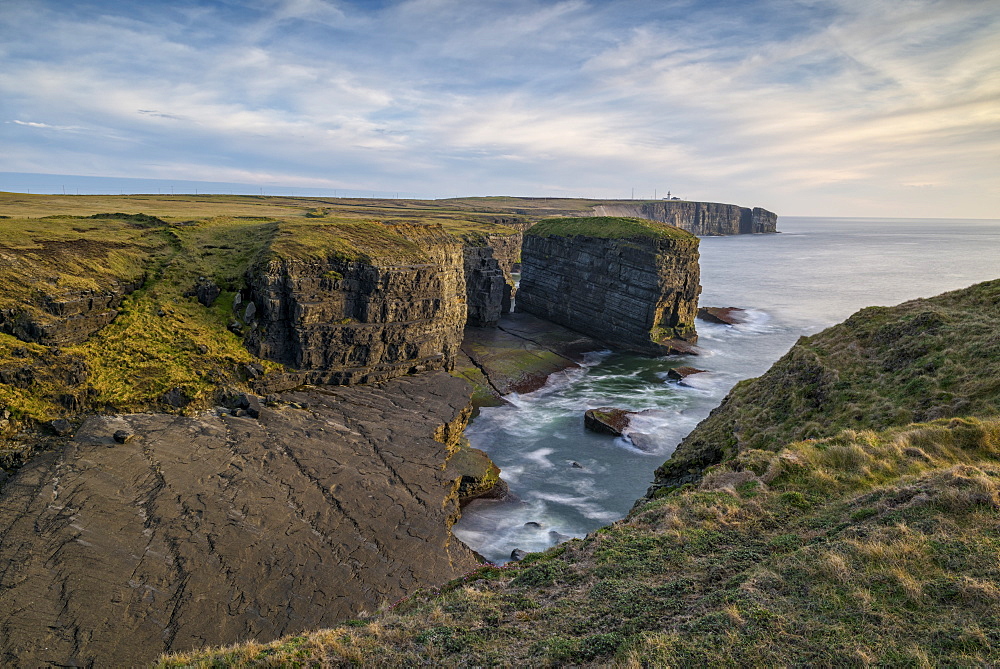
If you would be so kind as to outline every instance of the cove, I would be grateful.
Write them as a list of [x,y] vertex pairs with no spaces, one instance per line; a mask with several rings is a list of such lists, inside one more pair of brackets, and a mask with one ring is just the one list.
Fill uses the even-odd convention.
[[[465,432],[473,446],[487,452],[503,471],[502,475],[519,502],[473,501],[453,529],[455,535],[492,562],[509,561],[512,549],[539,551],[571,537],[578,537],[625,516],[652,480],[652,474],[685,435],[718,404],[735,382],[761,374],[801,336],[816,333],[868,305],[890,305],[996,277],[995,250],[1000,244],[1000,222],[993,220],[896,219],[850,219],[781,217],[781,234],[701,238],[701,306],[737,306],[747,309],[747,322],[732,327],[698,321],[700,356],[649,358],[605,351],[590,354],[581,368],[555,373],[539,391],[505,396],[510,405],[484,408]],[[634,427],[653,436],[654,451],[646,454],[626,441],[584,431],[583,411],[602,405],[649,412],[633,421]],[[689,378],[684,386],[666,380],[667,370],[686,364],[708,371]]]

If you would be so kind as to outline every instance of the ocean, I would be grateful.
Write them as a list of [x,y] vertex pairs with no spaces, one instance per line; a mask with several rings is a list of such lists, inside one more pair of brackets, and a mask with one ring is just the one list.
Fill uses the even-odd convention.
[[[581,368],[552,375],[544,388],[529,394],[508,396],[509,406],[484,408],[465,432],[473,446],[488,452],[518,500],[504,503],[478,499],[467,506],[454,529],[455,536],[498,565],[510,559],[511,550],[541,551],[570,537],[579,537],[623,517],[651,483],[654,471],[739,380],[760,375],[800,337],[813,334],[870,305],[892,305],[1000,277],[1000,220],[779,217],[780,234],[701,238],[701,306],[746,308],[747,321],[733,327],[698,321],[700,357],[647,358],[608,351],[592,355]],[[624,439],[595,434],[582,428],[585,409],[615,407],[645,413],[632,419],[631,428],[646,435],[643,452]],[[665,378],[669,368],[687,365],[706,370],[680,385]]]

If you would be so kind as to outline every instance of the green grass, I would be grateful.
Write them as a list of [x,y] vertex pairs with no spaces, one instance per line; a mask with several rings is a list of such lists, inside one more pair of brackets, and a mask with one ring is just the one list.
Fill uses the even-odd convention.
[[703,468],[748,449],[777,449],[792,440],[827,437],[845,429],[877,429],[957,415],[1000,415],[1000,281],[991,281],[931,298],[911,301],[895,307],[872,307],[859,311],[845,322],[801,340],[762,377],[738,383],[719,407],[686,438],[657,474],[659,483],[676,485],[697,476]]
[[684,240],[697,244],[697,238],[692,234],[673,226],[644,219],[617,217],[587,217],[583,218],[555,218],[542,220],[529,230],[528,235],[545,237],[554,236],[568,237],[583,236],[607,239],[638,240]]

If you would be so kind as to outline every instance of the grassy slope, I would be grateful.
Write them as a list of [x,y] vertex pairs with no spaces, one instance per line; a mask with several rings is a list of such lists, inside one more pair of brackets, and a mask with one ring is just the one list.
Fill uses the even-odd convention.
[[658,482],[672,486],[698,474],[701,468],[748,448],[775,449],[795,439],[826,437],[845,429],[879,429],[943,417],[967,415],[1000,415],[1000,279],[926,299],[919,299],[893,307],[872,307],[859,311],[843,323],[801,340],[763,376],[738,383],[717,409],[684,440],[671,459],[658,472]]
[[992,282],[889,309],[865,309],[845,323],[805,340],[761,379],[742,384],[699,432],[736,411],[721,439],[736,427],[747,442],[705,472],[698,484],[661,492],[625,520],[507,568],[484,568],[454,583],[338,629],[166,658],[164,665],[397,664],[491,665],[618,664],[626,666],[777,665],[971,665],[1000,663],[1000,425],[997,383],[1000,282]]

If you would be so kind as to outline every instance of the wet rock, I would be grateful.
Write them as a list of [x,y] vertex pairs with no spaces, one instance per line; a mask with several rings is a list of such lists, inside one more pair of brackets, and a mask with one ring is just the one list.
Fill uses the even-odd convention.
[[683,366],[670,369],[667,373],[667,378],[676,381],[682,381],[689,376],[696,374],[705,373],[706,370],[703,370],[687,366]]
[[529,521],[523,524],[525,525],[523,526],[531,528],[540,529],[543,527],[542,524],[535,521]]
[[460,480],[458,495],[462,506],[474,499],[485,497],[490,497],[499,482],[501,470],[492,461],[486,453],[479,449],[468,447],[462,447],[451,456],[448,463],[449,468]]
[[125,429],[121,429],[114,432],[113,436],[113,440],[117,443],[122,444],[126,444],[132,441],[135,437],[134,432]]
[[634,432],[629,432],[626,437],[636,449],[649,453],[653,453],[658,451],[658,446],[654,437],[650,434]]
[[73,425],[66,419],[60,418],[49,422],[50,427],[57,436],[66,436],[72,433],[73,429]]
[[555,543],[560,543],[571,540],[573,537],[558,532],[552,529],[549,533],[549,539]]
[[697,317],[702,320],[709,322],[728,325],[733,325],[745,322],[746,319],[745,310],[741,308],[731,307],[699,307]]
[[571,463],[571,467],[575,469],[584,469],[584,466],[578,462],[574,461]]
[[584,427],[589,430],[600,433],[618,437],[622,436],[629,423],[629,416],[636,413],[618,408],[603,407],[595,409],[588,409],[584,416]]
[[476,406],[493,406],[503,404],[502,396],[514,392],[525,393],[540,389],[551,374],[577,366],[590,353],[607,349],[604,344],[594,339],[526,313],[514,313],[502,317],[497,328],[466,328],[462,349],[456,371],[477,387]]
[[[66,448],[39,454],[0,490],[0,564],[9,565],[0,587],[0,662],[5,666],[137,666],[151,663],[160,653],[255,639],[263,642],[308,630],[329,627],[412,593],[457,578],[479,565],[473,553],[451,535],[449,528],[459,511],[452,476],[443,465],[456,444],[436,441],[435,434],[460,435],[468,416],[468,385],[442,372],[370,386],[282,394],[281,399],[309,403],[310,414],[281,408],[264,412],[259,421],[152,414],[89,417]],[[108,448],[109,436],[120,429],[143,435],[143,448]]]
[[514,549],[510,555],[510,561],[520,561],[524,559],[528,554],[526,551],[519,549]]

